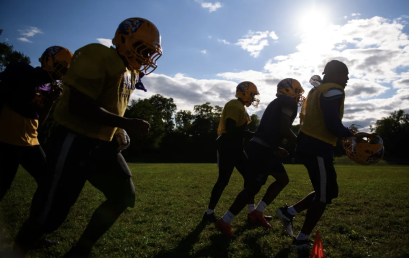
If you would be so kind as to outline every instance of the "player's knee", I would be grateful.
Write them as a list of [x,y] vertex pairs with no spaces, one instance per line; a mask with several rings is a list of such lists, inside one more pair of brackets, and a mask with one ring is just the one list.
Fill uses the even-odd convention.
[[229,179],[221,178],[220,177],[216,183],[216,185],[220,188],[224,189],[228,184],[229,183]]

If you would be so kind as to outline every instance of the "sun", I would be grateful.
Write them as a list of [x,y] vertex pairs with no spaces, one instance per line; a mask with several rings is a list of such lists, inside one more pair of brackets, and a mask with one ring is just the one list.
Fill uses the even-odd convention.
[[300,32],[305,35],[317,34],[318,33],[328,25],[327,13],[325,9],[321,8],[313,8],[302,12],[300,16],[299,25]]

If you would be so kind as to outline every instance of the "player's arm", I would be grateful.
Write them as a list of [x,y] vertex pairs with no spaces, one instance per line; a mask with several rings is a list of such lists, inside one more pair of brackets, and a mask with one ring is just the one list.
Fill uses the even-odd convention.
[[39,117],[39,126],[43,125],[44,123],[47,119],[49,115],[51,109],[55,101],[56,100],[60,97],[62,92],[62,88],[60,86],[56,86],[52,85],[51,88],[51,90],[48,96],[45,100],[43,104],[43,107],[38,111]]
[[279,132],[282,137],[295,144],[297,136],[292,132],[291,127],[292,123],[291,118],[293,116],[294,112],[297,112],[297,107],[296,105],[292,105],[284,104],[281,109],[279,127]]
[[236,126],[236,121],[231,118],[227,118],[226,121],[226,132],[233,137],[250,138],[251,138],[254,136],[254,132],[252,132],[248,130],[243,130],[244,127],[241,126],[239,127]]
[[326,93],[321,95],[320,100],[321,110],[322,110],[326,127],[330,133],[337,137],[349,137],[354,135],[347,127],[345,127],[342,123],[340,116],[340,108],[342,101],[344,97],[344,93],[340,90],[336,89],[331,89]]
[[129,134],[140,135],[146,135],[149,131],[149,123],[143,120],[134,118],[125,118],[112,113],[99,106],[95,104],[94,100],[89,97],[73,87],[70,87],[70,94],[68,106],[70,112],[75,115],[92,122],[102,125],[112,127],[117,127],[125,129]]

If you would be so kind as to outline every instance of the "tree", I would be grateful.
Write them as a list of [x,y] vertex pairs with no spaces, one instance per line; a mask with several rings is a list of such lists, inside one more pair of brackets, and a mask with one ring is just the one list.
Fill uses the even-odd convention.
[[150,97],[149,101],[158,111],[162,113],[162,119],[164,120],[165,124],[165,128],[167,133],[171,133],[173,130],[175,125],[173,121],[173,116],[177,108],[176,104],[174,104],[173,98],[167,98],[159,94],[157,94]]
[[[14,62],[23,62],[27,64],[30,64],[30,59],[29,57],[24,55],[23,53],[16,51],[13,50],[13,46],[5,42],[1,43],[0,44],[0,72],[1,72],[6,68],[9,63]],[[0,35],[1,35],[3,30],[0,30]]]
[[407,153],[407,147],[409,143],[409,114],[405,114],[404,110],[399,110],[391,113],[391,115],[376,121],[375,125],[370,127],[371,132],[374,132],[380,136],[383,140],[385,148],[385,155],[393,159],[406,159]]
[[191,111],[181,110],[177,112],[175,116],[176,127],[177,131],[178,131],[184,134],[187,134],[191,128],[193,120],[194,120],[194,116]]

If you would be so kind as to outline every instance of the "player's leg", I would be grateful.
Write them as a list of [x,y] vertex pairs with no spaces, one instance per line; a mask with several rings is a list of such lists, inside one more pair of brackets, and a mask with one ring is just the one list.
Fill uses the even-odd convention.
[[30,249],[40,241],[44,234],[53,232],[63,223],[67,216],[70,209],[78,197],[86,181],[88,170],[87,165],[90,151],[96,146],[95,140],[75,134],[63,127],[57,127],[53,133],[50,140],[50,151],[48,156],[46,165],[47,171],[45,177],[41,180],[38,188],[33,198],[30,215],[29,219],[25,222],[16,237],[14,248],[15,253],[22,256],[26,254]]
[[[287,185],[289,183],[289,179],[284,167],[282,163],[278,158],[274,157],[272,157],[269,161],[270,163],[271,175],[276,179],[268,188],[262,200],[263,204],[263,206],[267,206],[272,203],[272,202],[278,195]],[[263,212],[265,211],[263,210],[259,210]]]
[[309,245],[309,236],[316,225],[322,216],[326,208],[327,204],[331,203],[333,199],[338,197],[338,191],[337,176],[331,159],[315,156],[311,158],[305,164],[308,170],[311,181],[315,191],[315,196],[308,207],[306,217],[303,226],[294,243],[297,247],[302,247],[305,245]]
[[103,192],[107,200],[102,203],[94,212],[91,219],[76,245],[67,253],[65,257],[69,257],[73,256],[78,257],[87,256],[91,251],[93,246],[103,234],[105,234],[123,212],[129,207],[134,207],[135,201],[135,191],[131,176],[131,172],[126,163],[121,153],[107,147],[102,147],[94,151],[91,156],[92,168],[88,179],[91,184],[102,192]]
[[3,198],[10,187],[18,169],[21,152],[21,146],[15,146],[1,142],[0,143],[0,202]]
[[203,217],[203,221],[216,222],[216,218],[214,215],[214,211],[217,204],[225,188],[228,184],[232,173],[234,169],[234,167],[237,157],[237,151],[230,149],[218,149],[218,163],[219,173],[217,181],[212,190],[208,208]]
[[29,147],[25,147],[25,150],[22,156],[20,163],[27,172],[34,178],[37,183],[38,184],[45,175],[46,171],[46,156],[41,146],[40,145],[36,145],[36,146]]
[[[216,226],[223,234],[228,235],[233,235],[231,231],[230,225],[233,219],[249,202],[249,200],[254,200],[254,196],[260,191],[262,185],[265,184],[268,175],[262,173],[265,165],[263,159],[260,159],[260,154],[261,150],[258,149],[257,143],[250,142],[247,154],[249,159],[245,171],[246,188],[243,189],[237,196],[235,200],[228,211],[223,215],[223,217],[216,222]],[[264,219],[262,212],[260,220]],[[259,212],[252,211],[258,215]],[[266,222],[265,223],[266,225],[270,225]]]
[[[242,176],[244,180],[244,185],[243,189],[247,187],[247,184],[245,170],[248,165],[248,158],[247,154],[243,151],[242,151],[236,160],[235,165],[235,166],[238,171]],[[255,210],[255,206],[254,197],[253,198],[249,197],[248,202],[248,213],[253,212],[251,211]]]

